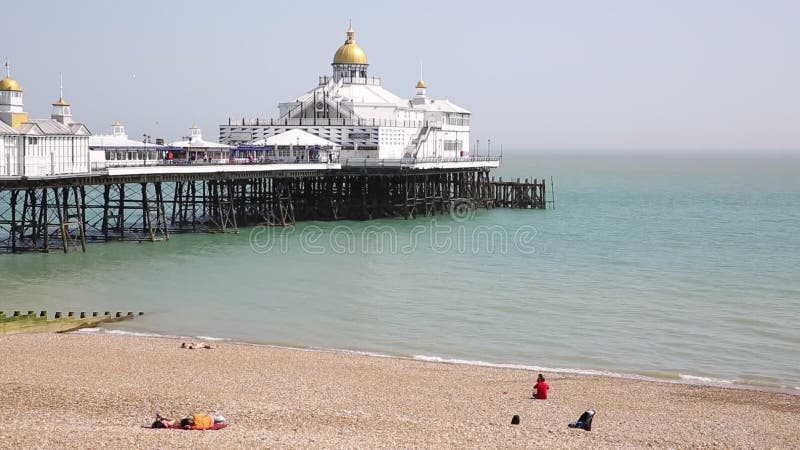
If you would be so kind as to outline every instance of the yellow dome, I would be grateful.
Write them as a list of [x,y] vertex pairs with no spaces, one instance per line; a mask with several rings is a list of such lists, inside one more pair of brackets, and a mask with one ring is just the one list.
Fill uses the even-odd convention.
[[12,78],[7,77],[0,80],[0,91],[15,91],[22,92],[23,90],[17,81]]
[[333,62],[335,64],[368,64],[366,54],[362,48],[355,42],[354,35],[355,33],[351,25],[347,31],[347,38],[344,44],[336,51]]
[[423,80],[419,80],[416,85],[416,88],[420,89],[424,89],[428,86],[426,84]]
[[63,97],[60,97],[58,101],[52,105],[55,106],[70,106],[68,102],[67,103]]

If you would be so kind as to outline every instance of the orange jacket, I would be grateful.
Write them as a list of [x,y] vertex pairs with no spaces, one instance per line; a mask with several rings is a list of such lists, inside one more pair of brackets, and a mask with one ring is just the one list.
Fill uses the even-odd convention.
[[201,430],[212,429],[214,425],[213,419],[210,415],[206,414],[193,414],[192,416],[194,421],[194,425],[192,427],[193,430]]

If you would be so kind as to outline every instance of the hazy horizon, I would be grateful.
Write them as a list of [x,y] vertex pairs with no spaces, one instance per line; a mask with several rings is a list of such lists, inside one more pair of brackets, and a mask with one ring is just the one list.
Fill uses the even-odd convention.
[[185,135],[194,122],[202,127],[206,139],[217,140],[219,125],[240,117],[276,117],[278,101],[292,100],[316,85],[318,75],[329,74],[332,55],[344,39],[348,20],[352,19],[358,41],[368,54],[370,74],[382,76],[384,87],[402,97],[412,97],[422,61],[430,96],[449,99],[473,112],[473,143],[479,139],[482,155],[490,138],[493,150],[527,149],[576,150],[637,149],[735,151],[766,149],[779,152],[800,150],[800,60],[799,3],[785,0],[771,2],[710,0],[702,3],[679,0],[667,3],[612,0],[599,4],[587,1],[543,2],[499,2],[463,7],[411,1],[396,5],[356,2],[346,4],[276,4],[247,1],[220,3],[178,1],[161,3],[148,0],[129,4],[89,1],[78,3],[39,2],[35,11],[19,2],[4,6],[6,41],[0,56],[10,60],[13,75],[25,89],[25,109],[34,117],[49,117],[51,103],[58,98],[59,71],[64,73],[64,97],[71,103],[75,120],[86,123],[93,133],[108,133],[114,120],[123,120],[132,139],[145,133],[171,141]]

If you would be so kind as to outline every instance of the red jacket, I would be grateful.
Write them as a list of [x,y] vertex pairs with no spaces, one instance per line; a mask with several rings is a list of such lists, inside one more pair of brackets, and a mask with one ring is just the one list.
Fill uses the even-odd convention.
[[548,389],[549,391],[549,386],[547,382],[543,381],[539,381],[535,384],[534,388],[536,391],[535,399],[547,399]]

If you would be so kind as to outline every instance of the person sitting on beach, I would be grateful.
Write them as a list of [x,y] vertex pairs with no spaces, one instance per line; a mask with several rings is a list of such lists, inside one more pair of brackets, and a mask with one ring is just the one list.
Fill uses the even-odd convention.
[[537,378],[537,381],[534,387],[535,391],[533,394],[533,399],[543,399],[541,400],[547,399],[547,396],[549,388],[549,384],[545,380],[544,376],[540,373]]

